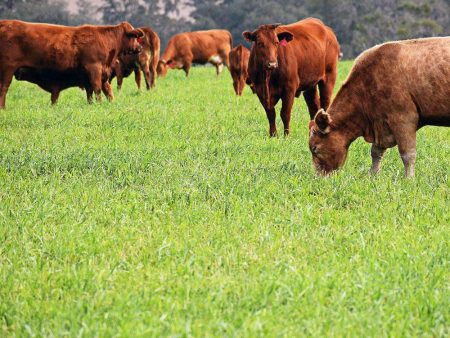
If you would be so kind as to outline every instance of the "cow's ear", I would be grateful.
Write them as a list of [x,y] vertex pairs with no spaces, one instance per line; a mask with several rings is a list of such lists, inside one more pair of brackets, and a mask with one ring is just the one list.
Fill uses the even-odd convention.
[[310,130],[314,127],[315,123],[315,121],[314,120],[310,120],[309,125],[309,130]]
[[245,39],[250,42],[252,42],[256,40],[256,34],[254,32],[244,31],[242,34]]
[[326,134],[329,133],[330,129],[330,125],[332,121],[330,115],[327,113],[322,109],[320,109],[317,113],[314,119],[315,124],[317,125],[319,130],[322,134]]
[[279,41],[281,41],[285,40],[287,42],[291,41],[292,39],[293,41],[293,34],[289,32],[282,32],[277,35]]
[[134,29],[134,30],[127,32],[126,33],[127,36],[129,37],[136,38],[140,38],[144,36],[144,34],[142,30],[138,29]]

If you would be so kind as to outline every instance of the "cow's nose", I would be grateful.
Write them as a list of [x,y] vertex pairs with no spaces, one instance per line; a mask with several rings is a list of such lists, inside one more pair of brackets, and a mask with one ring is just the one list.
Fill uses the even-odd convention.
[[266,66],[267,66],[268,69],[274,69],[278,67],[278,62],[274,61],[276,62],[267,62]]

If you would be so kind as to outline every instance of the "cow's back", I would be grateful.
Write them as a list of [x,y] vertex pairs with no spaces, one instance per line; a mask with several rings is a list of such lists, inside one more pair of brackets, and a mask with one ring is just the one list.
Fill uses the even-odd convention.
[[401,43],[401,48],[399,54],[399,63],[403,69],[403,73],[405,77],[405,83],[414,99],[418,111],[426,124],[435,124],[431,122],[446,118],[446,125],[450,125],[450,37],[444,38],[432,38],[408,41]]
[[190,32],[185,34],[190,43],[191,51],[194,58],[195,62],[202,63],[206,63],[211,56],[224,53],[228,54],[231,49],[232,44],[232,40],[230,32],[224,30],[216,30],[200,31]]
[[[340,48],[336,37],[333,31],[320,20],[313,18],[308,18],[292,24],[280,26],[276,29],[277,33],[288,31],[294,35],[294,39],[285,47],[280,47],[281,64],[286,63],[282,61],[296,59],[296,65],[297,73],[301,78],[302,87],[309,87],[315,84],[326,76],[326,72],[331,69],[336,69]],[[295,71],[295,68],[288,71],[291,72]]]
[[68,58],[66,55],[76,53],[72,43],[76,28],[56,25],[36,23],[29,23],[17,20],[2,20],[0,23],[0,45],[10,47],[0,50],[0,62],[18,66],[31,67],[38,65],[42,68],[66,69],[75,67],[74,58]]
[[343,86],[352,86],[354,91],[365,93],[366,100],[365,105],[370,107],[369,113],[373,119],[379,119],[390,112],[405,110],[404,114],[419,115],[421,124],[450,125],[450,37],[443,38],[429,38],[391,42],[376,46],[364,52],[355,60],[355,64],[351,72],[345,81]]

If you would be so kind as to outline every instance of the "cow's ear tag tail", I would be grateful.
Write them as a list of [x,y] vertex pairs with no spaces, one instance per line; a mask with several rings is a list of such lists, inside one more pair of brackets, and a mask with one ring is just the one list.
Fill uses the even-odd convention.
[[280,45],[284,47],[287,46],[288,43],[286,39],[283,39],[280,41]]

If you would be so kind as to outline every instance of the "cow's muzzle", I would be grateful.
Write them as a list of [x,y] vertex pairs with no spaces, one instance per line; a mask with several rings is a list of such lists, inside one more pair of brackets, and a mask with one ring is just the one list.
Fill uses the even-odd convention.
[[138,47],[134,49],[130,49],[128,52],[128,54],[138,54],[142,52],[143,51],[143,47],[141,46]]
[[273,62],[270,62],[270,61],[266,63],[266,67],[267,69],[272,70],[278,68],[278,63],[277,61]]

